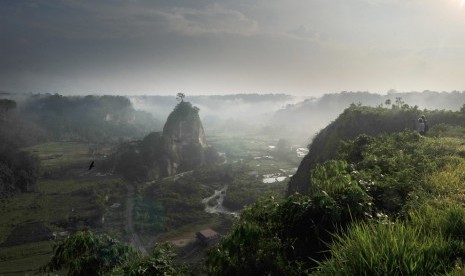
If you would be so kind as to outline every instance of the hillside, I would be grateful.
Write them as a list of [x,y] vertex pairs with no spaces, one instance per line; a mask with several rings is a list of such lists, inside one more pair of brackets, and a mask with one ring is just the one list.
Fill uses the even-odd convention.
[[[432,119],[432,127],[428,136],[422,136],[415,131],[409,130],[396,131],[395,125],[399,123],[398,128],[409,126],[410,118],[418,113],[416,109],[397,110],[352,106],[313,140],[323,148],[312,159],[308,156],[301,164],[291,183],[291,187],[303,190],[307,195],[293,194],[284,200],[271,197],[251,206],[242,212],[239,221],[211,254],[207,262],[207,269],[211,275],[222,275],[226,274],[265,275],[426,275],[437,274],[459,275],[463,265],[462,257],[465,253],[465,244],[463,240],[465,220],[464,197],[465,185],[462,180],[465,172],[465,129],[462,125],[464,115],[457,112],[422,112]],[[296,182],[305,178],[298,175],[307,173],[308,182]],[[308,154],[316,154],[313,143]],[[382,121],[385,131],[378,126]],[[354,139],[350,140],[348,135],[353,135]]]
[[448,124],[461,126],[465,125],[465,114],[459,112],[418,110],[418,108],[405,106],[402,108],[395,107],[395,108],[371,107],[352,104],[349,108],[345,109],[343,113],[335,120],[317,134],[309,146],[309,152],[302,161],[296,173],[291,179],[288,190],[288,195],[296,192],[307,194],[311,183],[309,171],[315,169],[317,164],[335,158],[343,140],[355,139],[358,135],[363,134],[374,136],[384,133],[392,133],[401,131],[405,129],[416,130],[418,124],[417,120],[422,114],[427,116],[430,129],[434,130],[435,126],[441,124]]
[[365,92],[348,92],[344,91],[339,93],[332,93],[306,100],[293,104],[286,105],[286,107],[276,111],[272,119],[275,124],[280,124],[291,131],[303,133],[308,137],[312,137],[322,129],[326,127],[330,122],[334,120],[351,104],[360,104],[364,106],[392,108],[400,108],[403,106],[416,106],[420,109],[437,110],[449,110],[458,111],[465,102],[465,92],[454,91],[449,93],[443,92],[428,91],[418,92],[403,92],[391,91],[383,95],[375,93]]

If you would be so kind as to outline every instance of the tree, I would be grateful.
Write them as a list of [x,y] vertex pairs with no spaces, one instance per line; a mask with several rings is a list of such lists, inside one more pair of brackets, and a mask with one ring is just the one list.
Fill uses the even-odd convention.
[[150,256],[142,258],[134,259],[122,266],[115,268],[111,273],[111,275],[130,275],[141,275],[184,275],[184,265],[175,264],[174,260],[176,255],[168,244],[163,245],[156,245],[152,252]]
[[177,93],[177,100],[180,100],[182,103],[184,98],[185,98],[185,94],[183,93]]
[[464,103],[460,109],[460,112],[465,114],[465,105]]
[[124,264],[133,259],[139,258],[139,254],[131,247],[120,242],[106,235],[96,235],[89,231],[84,232],[78,232],[70,236],[54,245],[54,255],[49,263],[42,269],[47,272],[58,271],[68,267],[68,275],[99,275],[110,272],[113,268]]
[[17,107],[17,105],[15,101],[7,99],[0,99],[0,111],[2,112],[6,112]]
[[386,99],[385,104],[386,105],[388,106],[391,105],[391,99]]
[[78,232],[70,236],[54,245],[54,255],[51,260],[42,270],[45,272],[57,271],[68,268],[68,275],[171,275],[182,275],[184,271],[184,266],[175,264],[174,261],[175,255],[172,250],[168,245],[156,245],[151,255],[147,257],[143,257],[130,246],[120,242],[107,235],[95,235],[90,231],[85,232]]

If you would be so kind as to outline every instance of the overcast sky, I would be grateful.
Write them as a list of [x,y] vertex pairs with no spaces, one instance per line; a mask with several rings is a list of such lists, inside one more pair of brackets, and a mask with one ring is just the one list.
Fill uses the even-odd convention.
[[89,1],[53,0],[0,0],[0,90],[12,92],[45,92],[67,94],[174,94],[178,92],[189,94],[264,93],[284,93],[309,96],[342,91],[367,91],[383,93],[392,88],[401,91],[422,91],[426,89],[440,91],[465,90],[465,0],[228,0],[217,1],[201,0],[95,0]]

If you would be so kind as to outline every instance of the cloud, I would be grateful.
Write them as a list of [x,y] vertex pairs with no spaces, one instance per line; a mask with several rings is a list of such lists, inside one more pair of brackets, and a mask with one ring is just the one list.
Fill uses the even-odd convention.
[[220,34],[230,34],[249,35],[256,34],[258,30],[258,23],[255,21],[248,18],[242,13],[236,10],[227,9],[218,4],[213,4],[201,9],[174,8],[170,11],[161,13],[169,24],[168,25],[173,31],[185,34],[192,35],[207,33]]
[[36,31],[43,35],[75,39],[104,39],[136,37],[148,37],[163,33],[170,32],[182,35],[223,34],[249,35],[254,34],[259,30],[257,22],[247,17],[240,11],[225,7],[219,4],[179,5],[169,5],[155,1],[119,1],[115,3],[108,1],[91,1],[87,2],[75,1],[59,1],[55,0],[45,1],[24,0],[11,4],[0,9],[0,16],[5,18],[0,20],[14,28],[23,28]]
[[304,25],[300,25],[299,27],[288,31],[288,34],[295,38],[303,39],[313,41],[320,42],[320,33],[314,30],[309,28]]

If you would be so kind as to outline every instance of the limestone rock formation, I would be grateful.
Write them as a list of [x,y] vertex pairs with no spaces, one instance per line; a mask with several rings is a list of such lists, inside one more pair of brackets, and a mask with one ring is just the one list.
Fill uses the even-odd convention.
[[[107,165],[114,166],[115,170],[127,178],[133,180],[155,179],[161,177],[165,177],[174,175],[178,173],[195,169],[205,164],[219,163],[223,161],[216,151],[206,143],[205,133],[199,115],[199,109],[188,102],[181,101],[175,108],[168,117],[162,133],[154,132],[146,136],[142,141],[123,144]],[[105,164],[100,166],[105,168]]]
[[195,107],[189,102],[181,101],[170,114],[164,126],[162,137],[163,139],[163,158],[162,165],[164,168],[161,172],[163,176],[173,175],[179,171],[185,171],[190,170],[205,164],[205,159],[204,152],[207,147],[205,136],[205,132],[199,116],[199,109]]

